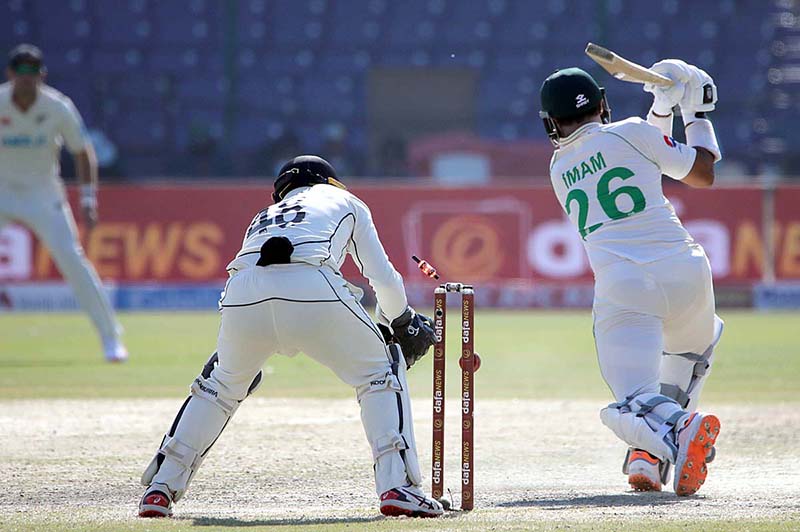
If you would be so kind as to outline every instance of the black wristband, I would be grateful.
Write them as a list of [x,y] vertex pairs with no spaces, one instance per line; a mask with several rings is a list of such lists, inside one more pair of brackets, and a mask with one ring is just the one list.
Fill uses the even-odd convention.
[[695,118],[700,119],[706,119],[707,117],[705,112],[696,112],[695,114]]

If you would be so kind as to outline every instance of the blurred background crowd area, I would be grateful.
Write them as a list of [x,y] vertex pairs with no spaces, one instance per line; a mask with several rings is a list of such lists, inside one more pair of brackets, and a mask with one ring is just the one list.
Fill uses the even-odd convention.
[[0,46],[7,51],[22,41],[43,48],[50,84],[74,99],[94,139],[104,177],[126,179],[177,177],[238,177],[272,175],[283,160],[300,152],[316,152],[330,159],[344,177],[434,177],[481,184],[492,176],[545,177],[551,148],[538,117],[538,93],[542,80],[556,68],[576,65],[587,69],[606,87],[614,119],[646,114],[651,99],[639,86],[614,80],[582,54],[587,41],[596,42],[646,66],[664,57],[677,57],[706,69],[717,81],[720,101],[712,117],[725,154],[721,178],[800,176],[800,0],[411,0],[0,0]]

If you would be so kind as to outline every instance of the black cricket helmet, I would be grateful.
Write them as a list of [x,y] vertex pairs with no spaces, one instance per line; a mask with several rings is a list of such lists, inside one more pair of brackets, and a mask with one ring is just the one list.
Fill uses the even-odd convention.
[[272,197],[275,202],[282,201],[290,191],[300,187],[327,184],[346,190],[345,186],[340,182],[332,165],[322,158],[314,155],[302,155],[294,158],[288,162],[280,169],[279,174],[274,182],[274,189]]
[[545,79],[540,90],[541,107],[540,116],[543,120],[545,129],[551,141],[557,147],[559,138],[563,137],[555,120],[568,120],[577,118],[600,106],[602,123],[610,122],[610,109],[606,100],[604,88],[600,87],[591,75],[579,68],[574,67],[558,70]]

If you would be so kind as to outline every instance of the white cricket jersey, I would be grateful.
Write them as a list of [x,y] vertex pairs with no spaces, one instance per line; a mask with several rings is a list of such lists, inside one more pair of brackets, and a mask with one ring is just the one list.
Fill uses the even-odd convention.
[[0,84],[0,184],[26,185],[35,186],[56,181],[60,173],[59,159],[61,147],[65,144],[73,154],[82,151],[88,143],[82,119],[71,100],[60,92],[43,84],[33,105],[24,113],[11,102],[12,87],[11,83]]
[[558,200],[581,235],[593,270],[622,258],[642,265],[685,250],[694,241],[676,215],[672,206],[663,194],[661,178],[662,173],[678,180],[686,176],[694,164],[696,150],[663,135],[658,128],[637,117],[608,124],[592,123],[584,125],[560,142],[551,162],[551,182]]
[[302,262],[317,266],[328,266],[338,273],[348,253],[374,290],[383,313],[391,321],[405,311],[407,303],[403,280],[390,261],[379,239],[369,208],[360,200],[348,191],[329,185],[320,184],[293,190],[280,202],[268,207],[257,214],[248,228],[240,251],[227,268],[230,274],[254,266],[259,258],[261,246],[271,237],[280,236],[288,238],[294,247],[290,262]]

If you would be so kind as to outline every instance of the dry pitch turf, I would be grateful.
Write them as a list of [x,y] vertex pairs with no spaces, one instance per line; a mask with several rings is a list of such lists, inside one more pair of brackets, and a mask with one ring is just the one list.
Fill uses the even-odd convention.
[[[722,427],[717,456],[703,490],[697,496],[679,499],[671,493],[637,494],[629,490],[620,469],[624,447],[600,422],[596,411],[608,401],[598,376],[585,313],[486,313],[478,315],[477,340],[485,364],[478,376],[476,452],[476,510],[468,514],[453,512],[438,520],[383,519],[377,515],[369,449],[361,430],[357,406],[348,389],[328,383],[334,378],[304,358],[269,360],[265,387],[244,404],[207,459],[172,520],[146,521],[135,518],[140,489],[138,478],[172,418],[192,376],[203,362],[194,344],[213,339],[214,315],[125,316],[132,346],[152,345],[151,353],[122,368],[97,364],[89,329],[79,316],[0,315],[0,386],[2,390],[0,464],[0,530],[247,530],[359,531],[364,530],[678,530],[761,531],[800,530],[800,453],[795,441],[800,430],[800,404],[796,399],[800,341],[788,326],[798,324],[798,314],[729,313],[727,335],[707,393],[705,409],[720,415]],[[417,434],[425,476],[430,463],[430,366],[412,369]],[[447,484],[458,502],[458,403],[448,402]],[[136,377],[160,370],[172,376],[173,382]],[[43,329],[67,338],[59,344],[36,336]],[[169,359],[159,350],[172,343],[178,346]],[[41,382],[49,383],[49,393],[40,393]],[[459,381],[451,377],[451,392]],[[129,388],[125,381],[138,378]]]

